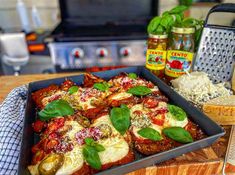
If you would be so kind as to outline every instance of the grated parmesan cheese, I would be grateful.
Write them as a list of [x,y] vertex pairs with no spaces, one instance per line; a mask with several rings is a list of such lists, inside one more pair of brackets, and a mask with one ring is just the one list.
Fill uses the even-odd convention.
[[208,101],[217,97],[224,96],[229,96],[233,93],[231,91],[225,88],[224,83],[214,84],[211,82],[206,73],[202,72],[193,72],[189,74],[191,75],[184,75],[176,79],[171,81],[172,84],[175,90],[185,98],[189,101],[190,101],[198,107],[202,109],[202,105]]

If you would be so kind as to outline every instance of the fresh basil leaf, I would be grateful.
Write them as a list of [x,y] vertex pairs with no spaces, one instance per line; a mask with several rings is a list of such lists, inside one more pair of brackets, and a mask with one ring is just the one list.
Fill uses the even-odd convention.
[[193,27],[197,24],[197,20],[193,18],[187,18],[183,20],[182,23],[182,27]]
[[59,100],[55,100],[46,105],[46,107],[39,112],[39,116],[40,120],[44,120],[42,121],[48,120],[55,117],[61,116],[72,115],[74,114],[74,110],[73,109],[69,104],[67,101],[60,99]]
[[163,131],[164,135],[165,135],[170,138],[178,142],[183,143],[188,143],[193,142],[193,139],[190,133],[184,129],[180,127],[171,127],[167,128],[164,128]]
[[122,107],[118,108],[120,107],[115,107],[111,109],[111,111],[110,118],[113,125],[115,129],[121,133],[123,136],[128,129],[130,125],[130,112],[129,108],[125,107],[122,104]]
[[165,17],[163,16],[169,15],[169,11],[165,11],[164,13],[163,11],[162,17]]
[[177,106],[168,104],[168,110],[176,120],[181,121],[183,121],[186,117],[187,119],[187,116],[184,110]]
[[137,77],[138,76],[134,73],[130,73],[129,72],[128,77],[132,79],[136,79]]
[[182,17],[178,14],[174,14],[175,18],[175,23],[176,23],[180,24],[182,21]]
[[108,83],[104,82],[100,83],[95,83],[93,86],[94,88],[100,90],[101,91],[105,91],[109,89],[109,87]]
[[89,138],[85,138],[85,141],[86,145],[93,146],[95,142],[94,139],[87,137]]
[[168,15],[163,16],[160,24],[165,28],[167,32],[170,32],[171,28],[172,27],[174,23],[174,19],[173,16],[168,14]]
[[147,127],[147,128],[140,129],[137,133],[141,136],[145,138],[147,138],[154,141],[158,141],[162,139],[162,137],[158,131],[152,128]]
[[96,143],[94,147],[95,148],[97,152],[101,152],[105,150],[105,148],[101,145]]
[[165,28],[161,25],[159,25],[154,32],[154,34],[159,35],[160,35],[164,34],[166,29],[163,29]]
[[85,145],[83,148],[82,152],[85,159],[88,164],[93,168],[98,170],[101,169],[101,163],[100,158],[96,149],[94,149],[96,148],[88,145]]
[[171,14],[178,14],[183,12],[189,8],[190,7],[184,5],[180,5],[175,7],[168,12]]
[[143,86],[136,86],[134,87],[129,89],[127,92],[130,93],[134,95],[141,96],[147,95],[153,92],[147,87]]
[[160,23],[161,19],[161,17],[157,16],[153,18],[148,25],[147,30],[149,34],[154,34],[154,32],[158,27]]
[[121,103],[120,108],[129,110],[129,109],[126,104],[122,104]]
[[70,87],[68,91],[70,95],[71,94],[76,93],[78,90],[79,89],[78,86],[73,86],[71,87]]

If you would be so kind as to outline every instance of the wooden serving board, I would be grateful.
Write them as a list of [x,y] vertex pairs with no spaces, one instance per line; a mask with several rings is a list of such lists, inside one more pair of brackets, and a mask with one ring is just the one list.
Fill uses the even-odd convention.
[[[215,143],[211,146],[203,149],[188,153],[178,157],[159,164],[155,165],[142,169],[136,171],[128,174],[129,175],[144,175],[142,174],[151,175],[156,175],[154,174],[163,175],[209,175],[222,174],[222,169],[228,143],[229,134],[231,126],[225,126],[226,134],[225,136],[221,138]],[[35,81],[74,75],[78,75],[80,73],[75,73],[73,74],[53,74],[45,75],[47,74],[41,75],[27,75],[15,77],[16,76],[0,76],[0,104],[7,95],[13,88]],[[228,165],[226,169],[227,174],[235,174],[235,166]]]

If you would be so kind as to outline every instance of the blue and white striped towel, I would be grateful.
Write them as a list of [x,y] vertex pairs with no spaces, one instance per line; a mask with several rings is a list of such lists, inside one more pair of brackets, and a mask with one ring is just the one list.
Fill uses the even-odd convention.
[[25,106],[26,104],[27,86],[21,86],[11,91],[7,97],[0,106],[0,175],[12,175],[17,174],[17,172],[19,157],[20,147],[22,135],[23,122]]

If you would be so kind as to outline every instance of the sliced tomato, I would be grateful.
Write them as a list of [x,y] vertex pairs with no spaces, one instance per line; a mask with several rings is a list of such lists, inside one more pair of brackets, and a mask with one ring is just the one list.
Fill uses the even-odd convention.
[[32,98],[33,100],[36,104],[39,109],[43,109],[44,105],[42,103],[42,99],[51,95],[57,91],[58,89],[59,91],[59,86],[55,85],[50,85],[49,87],[41,89],[33,93],[32,94]]
[[123,89],[126,90],[127,90],[133,87],[133,83],[130,81],[131,82],[127,82],[123,84]]
[[32,164],[36,165],[34,164],[36,164],[44,158],[46,154],[43,150],[41,150],[37,151],[34,155],[32,160]]
[[74,85],[76,84],[74,82],[70,80],[67,80],[63,82],[61,86],[61,89],[65,91],[69,91],[67,90]]
[[56,148],[56,147],[59,143],[59,141],[55,139],[51,139],[53,140],[49,140],[47,143],[47,149],[50,150]]
[[83,111],[82,112],[83,116],[88,117],[86,118],[92,119],[96,118],[98,114],[99,114],[104,110],[105,110],[106,107],[100,106],[99,107],[93,108]]
[[48,135],[55,132],[56,131],[60,128],[64,126],[65,119],[63,118],[65,117],[60,117],[62,118],[55,118],[51,121],[50,122],[49,124],[48,122],[48,126],[44,133],[46,135]]
[[154,88],[154,84],[152,82],[148,82],[147,85],[148,88]]
[[61,98],[61,95],[59,94],[57,95],[55,95],[49,98],[48,102],[51,102],[57,100]]
[[135,105],[136,104],[139,102],[140,102],[140,98],[132,96],[124,99],[116,100],[109,100],[109,105],[113,107],[117,107],[121,105],[122,104],[127,104],[125,105],[131,104]]
[[41,143],[40,142],[36,144],[31,148],[32,153],[34,153],[34,155],[37,151],[41,150]]
[[143,101],[143,103],[144,107],[149,108],[154,108],[158,106],[159,102],[159,100],[154,97],[148,96],[150,97],[145,97]]
[[38,133],[42,131],[44,128],[46,124],[46,123],[40,120],[36,120],[32,125],[34,131]]
[[141,110],[137,110],[133,112],[133,115],[139,116],[143,115],[143,112]]
[[165,114],[160,114],[154,117],[151,117],[152,122],[157,125],[162,126],[163,126],[165,118]]
[[55,139],[44,139],[43,142],[43,146],[42,146],[44,151],[47,153],[50,153],[53,149],[57,148],[56,147],[59,143],[60,142]]
[[58,133],[52,132],[54,133],[50,133],[48,136],[49,139],[53,139],[58,138]]

